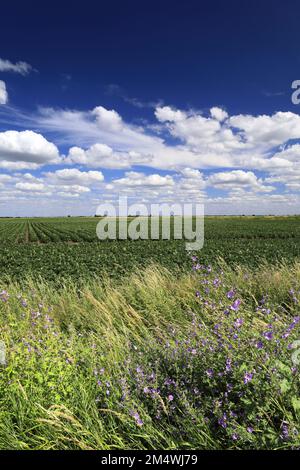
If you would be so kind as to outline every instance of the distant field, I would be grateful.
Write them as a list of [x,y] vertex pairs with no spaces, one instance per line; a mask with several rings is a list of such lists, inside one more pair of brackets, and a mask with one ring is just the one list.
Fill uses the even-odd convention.
[[[62,277],[70,277],[77,280],[102,275],[105,271],[112,277],[118,277],[131,271],[137,266],[144,267],[153,261],[171,269],[189,269],[190,263],[183,240],[131,240],[99,241],[96,236],[96,228],[99,218],[91,217],[71,217],[69,218],[0,219],[0,236],[1,244],[0,253],[1,277],[20,279],[27,275],[40,276],[49,280],[56,280]],[[221,257],[230,264],[240,264],[255,266],[263,261],[276,262],[282,260],[291,261],[300,256],[300,216],[296,217],[205,217],[205,244],[199,255],[203,263],[212,263]]]

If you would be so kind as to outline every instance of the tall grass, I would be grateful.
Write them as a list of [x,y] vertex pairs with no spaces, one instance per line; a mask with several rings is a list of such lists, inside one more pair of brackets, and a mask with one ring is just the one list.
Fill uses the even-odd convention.
[[167,449],[300,448],[299,426],[300,412],[299,367],[292,358],[294,341],[299,339],[300,264],[273,266],[263,265],[257,271],[233,270],[221,262],[214,270],[195,261],[192,273],[179,276],[159,266],[152,266],[117,283],[106,280],[92,280],[81,291],[69,281],[58,290],[50,283],[25,280],[20,284],[1,285],[0,302],[1,333],[0,337],[6,349],[6,364],[0,367],[0,449]]

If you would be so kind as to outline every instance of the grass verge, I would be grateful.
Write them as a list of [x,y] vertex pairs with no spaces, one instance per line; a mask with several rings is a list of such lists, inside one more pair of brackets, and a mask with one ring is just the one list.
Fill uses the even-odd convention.
[[2,363],[0,367],[0,449],[261,449],[299,448],[300,390],[297,344],[299,338],[300,264],[270,266],[266,264],[255,270],[240,268],[234,270],[220,261],[217,267],[203,266],[194,258],[193,271],[179,276],[160,266],[153,265],[118,282],[93,280],[80,290],[70,282],[57,289],[50,283],[26,280],[21,284],[10,282],[8,288],[1,282],[0,304]]

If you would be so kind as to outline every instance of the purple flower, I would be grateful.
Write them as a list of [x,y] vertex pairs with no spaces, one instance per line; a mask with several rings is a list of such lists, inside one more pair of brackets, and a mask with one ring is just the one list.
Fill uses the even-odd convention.
[[227,292],[227,297],[228,299],[232,299],[235,295],[235,291],[233,290],[231,290]]
[[236,311],[238,310],[241,303],[241,300],[240,299],[236,299],[233,304],[232,304],[230,308],[232,309],[230,310]]
[[173,401],[174,400],[174,396],[171,394],[169,395],[168,396],[168,401]]
[[213,371],[211,368],[206,371],[207,376],[211,378],[212,376],[213,378]]
[[222,417],[218,419],[218,424],[225,429],[227,426],[227,416],[225,412]]
[[246,372],[244,376],[244,383],[246,384],[251,381],[253,377],[253,373]]
[[235,322],[234,324],[236,328],[237,328],[241,327],[243,323],[243,319],[239,318],[235,321]]
[[289,429],[287,424],[285,423],[283,423],[282,427],[282,431],[281,438],[284,440],[288,440],[289,436]]
[[201,266],[198,262],[197,264],[193,266],[193,270],[200,270],[201,268]]
[[231,369],[231,360],[232,359],[228,358],[226,360],[226,370],[228,373]]
[[247,427],[247,432],[249,433],[253,433],[253,428],[250,426]]
[[131,411],[130,413],[132,417],[133,417],[135,421],[138,426],[142,426],[143,424],[143,422],[139,415],[139,413],[135,411]]
[[5,290],[4,290],[0,292],[0,298],[3,302],[7,302],[7,301],[9,297],[9,295],[7,291]]
[[268,332],[264,332],[263,335],[267,340],[272,340],[273,336],[273,335],[272,331],[266,331]]

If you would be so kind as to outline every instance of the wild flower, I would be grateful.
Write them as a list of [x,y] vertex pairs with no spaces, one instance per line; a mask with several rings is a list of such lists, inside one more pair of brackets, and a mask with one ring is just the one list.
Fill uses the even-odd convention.
[[6,290],[2,290],[0,293],[0,298],[3,302],[7,302],[10,296],[9,295],[7,291]]
[[221,418],[218,419],[218,423],[221,427],[225,429],[226,427],[227,429],[227,417],[226,413],[224,413]]
[[263,333],[264,338],[268,340],[269,341],[273,339],[273,332],[271,331],[267,331]]
[[253,373],[246,372],[244,375],[244,383],[246,384],[252,380],[253,378]]
[[234,324],[236,328],[239,328],[243,325],[244,321],[242,318],[238,318],[235,322]]
[[232,289],[228,291],[227,294],[226,293],[228,299],[232,299],[235,295],[235,290]]
[[240,307],[241,301],[240,299],[236,299],[230,307],[230,309],[234,311],[238,311],[239,307]]
[[137,425],[139,426],[143,426],[144,423],[143,422],[141,418],[140,417],[139,413],[136,411],[131,411],[130,414],[134,419]]
[[285,421],[282,425],[281,432],[281,436],[283,440],[288,440],[289,438],[289,427],[287,423]]
[[225,368],[226,372],[227,372],[231,371],[232,367],[232,362],[230,358],[227,358],[226,360],[226,364]]

